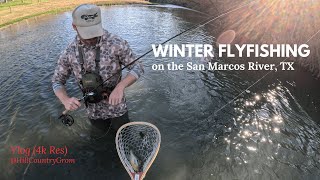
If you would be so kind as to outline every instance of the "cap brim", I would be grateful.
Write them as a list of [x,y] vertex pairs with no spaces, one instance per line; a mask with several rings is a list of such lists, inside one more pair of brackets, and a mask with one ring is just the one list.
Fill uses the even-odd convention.
[[87,27],[85,27],[77,26],[77,28],[78,32],[82,39],[90,39],[96,37],[102,36],[103,34],[103,32],[102,23],[99,23],[99,24]]

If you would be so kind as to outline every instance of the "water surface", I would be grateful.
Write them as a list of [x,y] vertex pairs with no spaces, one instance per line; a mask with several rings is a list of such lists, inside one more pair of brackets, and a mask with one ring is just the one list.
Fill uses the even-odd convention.
[[[162,144],[157,158],[147,174],[146,179],[274,179],[316,179],[320,176],[319,165],[320,158],[319,153],[319,125],[306,112],[307,107],[299,103],[295,94],[295,83],[271,77],[238,96],[242,92],[256,80],[254,75],[232,71],[155,71],[151,69],[152,64],[164,64],[174,61],[178,63],[194,62],[199,63],[201,59],[191,58],[156,58],[150,54],[142,59],[145,69],[145,75],[135,84],[126,90],[130,120],[135,121],[145,121],[155,124],[162,132]],[[0,32],[1,65],[0,70],[0,114],[0,173],[3,179],[129,179],[128,175],[122,166],[114,149],[113,138],[108,136],[96,140],[90,139],[91,126],[87,119],[83,108],[72,113],[76,121],[72,127],[65,127],[57,118],[63,109],[51,89],[51,78],[59,54],[76,35],[71,26],[71,12],[31,19]],[[114,6],[102,8],[104,27],[109,31],[118,35],[127,40],[136,54],[140,55],[150,49],[152,43],[159,43],[203,20],[203,15],[183,8],[143,6]],[[10,154],[10,147],[18,145],[23,147],[44,146],[68,146],[70,154],[66,157],[76,159],[76,164],[51,165],[37,164],[10,164],[9,158],[17,156]],[[205,26],[175,39],[170,43],[215,43],[214,30],[208,30]],[[81,93],[72,78],[67,84],[70,95],[80,97]],[[224,63],[229,60],[221,58],[212,60]],[[39,157],[55,157],[50,155],[36,156]]]

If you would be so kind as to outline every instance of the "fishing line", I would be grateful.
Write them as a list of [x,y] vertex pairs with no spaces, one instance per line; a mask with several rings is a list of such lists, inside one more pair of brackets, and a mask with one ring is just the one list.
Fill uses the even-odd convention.
[[[214,116],[219,112],[222,110],[237,99],[239,97],[251,88],[257,84],[268,75],[272,72],[274,71],[272,70],[266,73],[266,74],[259,78],[259,79],[249,86],[244,90],[232,99],[229,101],[224,105],[213,113]],[[177,138],[176,138],[169,143],[163,146],[163,148],[168,146],[172,144],[176,141],[183,137],[185,135],[182,135]],[[307,43],[315,37],[320,31],[320,29],[310,37],[305,43],[305,44]],[[288,57],[283,60],[276,66],[274,67],[278,68],[281,64],[281,63],[286,61],[289,57]],[[191,134],[195,132],[196,132],[197,129],[194,129],[191,133]],[[206,119],[204,120],[199,122],[200,124],[206,121]]]
[[[211,22],[226,15],[238,10],[245,7],[249,5],[257,2],[259,0],[255,0],[245,4],[244,5],[234,9],[221,14],[218,16],[212,16],[201,22],[195,25],[190,28],[179,33],[174,36],[173,36],[155,47],[156,48],[157,48],[161,45],[163,45],[175,38],[186,33],[192,31],[190,30],[195,30],[206,25]],[[139,60],[154,50],[152,49],[141,55],[133,61],[128,64],[122,68],[105,80],[98,86],[92,91],[92,92],[96,90],[101,86],[102,86],[109,80],[116,75],[120,73],[125,69]],[[86,95],[87,94],[83,95],[86,96]]]
[[112,121],[110,121],[110,124],[108,130],[106,131],[107,132],[102,135],[102,136],[95,138],[93,138],[93,140],[97,140],[102,138],[106,136],[109,132],[111,128],[112,124]]
[[[193,30],[197,30],[197,29],[206,25],[213,21],[222,17],[233,12],[250,5],[251,4],[256,3],[260,0],[255,0],[241,6],[223,13],[218,16],[212,16],[201,22],[195,25],[190,28],[183,31],[170,38],[155,47],[157,48],[161,45],[163,45],[175,38],[177,37]],[[128,64],[109,77],[100,84],[94,89],[91,92],[85,93],[81,99],[85,99],[87,97],[100,87],[102,86],[109,80],[116,75],[122,72],[122,71],[130,66],[139,60],[143,57],[147,55],[154,50],[152,49],[141,55],[133,61]],[[60,120],[67,126],[71,126],[74,122],[74,121],[71,115],[67,114],[69,110],[65,110],[59,117]]]

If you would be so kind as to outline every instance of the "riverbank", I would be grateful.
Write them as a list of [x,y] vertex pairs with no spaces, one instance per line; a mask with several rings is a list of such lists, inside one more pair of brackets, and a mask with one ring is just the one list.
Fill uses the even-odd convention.
[[12,24],[22,21],[22,20],[41,15],[48,14],[57,14],[57,13],[70,10],[81,4],[85,3],[89,3],[96,4],[101,6],[104,5],[109,6],[107,5],[112,5],[135,4],[152,4],[145,0],[67,0],[69,1],[61,0],[50,0],[43,2],[34,0],[27,3],[20,5],[13,6],[9,6],[6,8],[0,8],[0,29]]

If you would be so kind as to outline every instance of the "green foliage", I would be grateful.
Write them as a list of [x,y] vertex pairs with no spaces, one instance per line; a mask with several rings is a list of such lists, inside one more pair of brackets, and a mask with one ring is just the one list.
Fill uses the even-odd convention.
[[[186,3],[190,0],[151,0],[149,1],[153,3],[168,4],[173,4],[182,6],[187,7],[188,7],[188,3]],[[196,3],[197,0],[195,0]]]

